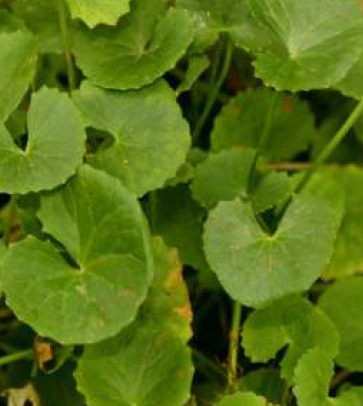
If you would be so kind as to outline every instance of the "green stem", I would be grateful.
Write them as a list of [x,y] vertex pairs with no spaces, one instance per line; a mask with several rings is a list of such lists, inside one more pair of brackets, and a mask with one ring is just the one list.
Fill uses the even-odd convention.
[[59,22],[62,40],[67,67],[69,86],[71,92],[75,87],[75,73],[72,56],[71,49],[70,35],[69,33],[67,21],[67,14],[64,2],[64,0],[56,0],[57,4],[59,18]]
[[29,349],[27,350],[26,350],[7,355],[0,358],[0,367],[14,362],[26,359],[31,359],[34,357],[34,353],[33,349]]
[[209,375],[208,370],[213,373],[213,374],[218,376],[224,380],[226,379],[226,376],[224,371],[221,366],[214,362],[209,358],[199,351],[193,348],[192,350],[193,356],[199,363],[199,364],[204,366],[203,370],[205,371],[206,375]]
[[361,100],[346,121],[340,129],[326,146],[315,159],[311,170],[306,172],[299,182],[297,184],[295,188],[296,192],[300,192],[309,181],[314,174],[320,167],[329,157],[335,149],[341,142],[349,132],[354,125],[357,121],[363,112],[363,100]]
[[242,314],[242,306],[238,303],[234,301],[233,315],[232,320],[232,324],[230,334],[229,352],[228,367],[228,377],[227,375],[228,383],[228,387],[234,390],[237,382],[238,374],[238,362],[239,346],[240,326]]
[[223,65],[220,73],[214,85],[211,89],[204,109],[196,126],[193,136],[194,140],[198,140],[206,122],[209,116],[218,97],[219,93],[226,78],[228,74],[232,60],[233,51],[233,47],[232,42],[228,41],[226,46],[226,50]]
[[273,115],[274,111],[278,98],[278,92],[274,92],[274,93],[271,98],[269,105],[267,116],[264,126],[263,131],[261,135],[258,143],[258,147],[259,153],[265,149],[267,145],[269,138],[271,130],[273,119]]

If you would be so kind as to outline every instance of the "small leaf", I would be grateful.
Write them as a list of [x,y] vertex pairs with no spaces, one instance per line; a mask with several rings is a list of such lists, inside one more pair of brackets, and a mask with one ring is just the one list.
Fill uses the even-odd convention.
[[243,392],[238,392],[234,394],[227,396],[224,398],[219,402],[214,405],[217,406],[268,406],[266,400],[262,397],[258,396],[251,392],[241,393]]
[[289,382],[292,380],[293,372],[298,361],[303,354],[308,350],[314,347],[321,347],[330,357],[335,357],[338,353],[339,337],[334,325],[320,309],[314,306],[307,300],[297,297],[293,297],[283,299],[266,308],[254,311],[245,322],[242,335],[242,343],[247,355],[254,362],[266,362],[274,358],[279,350],[289,345],[281,364],[281,376]]
[[244,203],[237,199],[231,202],[223,202],[211,211],[205,227],[204,243],[207,259],[212,269],[217,275],[222,285],[230,296],[242,304],[254,307],[260,307],[268,302],[290,294],[307,290],[323,272],[333,252],[336,235],[341,219],[341,215],[323,196],[317,197],[306,194],[294,197],[284,216],[278,229],[274,234],[270,235],[263,231],[255,218],[250,204]]
[[[9,306],[13,309],[18,318],[33,327],[39,334],[65,344],[88,343],[96,342],[114,335],[134,319],[140,305],[144,300],[150,284],[152,265],[151,248],[145,221],[137,200],[115,179],[106,174],[85,166],[79,169],[77,176],[73,178],[63,187],[42,197],[39,215],[44,227],[44,231],[50,234],[64,246],[68,253],[57,251],[54,245],[48,242],[43,242],[30,236],[10,248],[5,258],[3,270],[4,288]],[[67,261],[67,256],[73,258]]]
[[307,149],[310,141],[316,132],[314,122],[314,118],[306,101],[300,100],[297,96],[293,96],[282,93],[275,93],[268,89],[251,89],[238,95],[228,103],[217,117],[211,137],[212,151],[218,151],[236,146],[244,148],[257,148],[261,137],[265,129],[265,122],[271,108],[271,123],[268,142],[262,153],[270,160],[288,160],[294,158],[298,153]]
[[184,77],[182,81],[178,87],[176,91],[178,97],[182,93],[188,91],[192,88],[194,84],[209,66],[210,62],[208,57],[204,55],[191,55],[188,62],[188,67]]
[[363,288],[363,279],[359,277],[349,277],[334,284],[326,290],[320,298],[319,305],[336,326],[341,338],[341,343],[337,363],[350,370],[363,372],[363,306],[362,302]]
[[238,196],[243,197],[247,196],[250,178],[250,174],[256,155],[256,151],[251,149],[234,148],[222,151],[216,154],[210,154],[208,158],[196,168],[195,176],[191,187],[193,196],[200,204],[206,208],[211,208],[221,201],[228,201],[233,200]]
[[265,0],[247,0],[247,10],[243,15],[243,22],[234,31],[233,36],[236,43],[256,55],[255,67],[257,76],[261,78],[266,84],[280,90],[288,90],[295,91],[329,87],[342,79],[361,55],[363,40],[363,20],[361,15],[359,2],[355,0],[321,0],[317,2],[313,0],[304,1],[288,0],[277,1]]
[[102,87],[122,90],[140,88],[153,82],[175,66],[177,62],[185,53],[193,38],[193,31],[192,22],[185,10],[178,10],[168,7],[168,0],[132,0],[131,5],[131,10],[130,14],[121,19],[115,28],[105,27],[98,27],[92,30],[88,30],[85,26],[79,25],[75,33],[75,55],[77,64],[88,78],[95,84]]
[[0,192],[25,194],[32,191],[49,190],[63,183],[74,174],[77,168],[82,162],[85,149],[85,141],[86,135],[77,110],[67,95],[61,93],[55,89],[43,88],[33,95],[28,115],[28,140],[25,151],[18,147],[5,126],[0,124],[0,172],[8,174],[0,179]]
[[185,162],[190,143],[190,135],[188,125],[183,118],[174,93],[164,81],[159,81],[151,86],[139,91],[119,92],[103,90],[92,85],[88,82],[84,83],[80,91],[74,93],[74,99],[89,125],[96,129],[109,132],[114,137],[114,143],[108,148],[100,151],[89,157],[88,162],[97,168],[102,169],[121,180],[130,190],[140,196],[163,185],[166,180],[174,176],[181,165]]
[[1,68],[0,75],[0,122],[5,121],[20,103],[27,91],[30,83],[35,73],[36,59],[36,43],[33,36],[28,32],[20,30],[12,33],[0,32],[0,64]]
[[130,0],[66,0],[69,6],[71,12],[72,18],[81,18],[88,26],[92,28],[101,23],[111,25],[115,25],[119,18],[130,11]]
[[286,383],[284,381],[280,376],[279,370],[271,368],[259,368],[259,369],[248,373],[241,378],[239,382],[239,389],[244,392],[248,392],[249,391],[257,394],[257,395],[265,397],[271,404],[278,404],[282,398],[286,387]]

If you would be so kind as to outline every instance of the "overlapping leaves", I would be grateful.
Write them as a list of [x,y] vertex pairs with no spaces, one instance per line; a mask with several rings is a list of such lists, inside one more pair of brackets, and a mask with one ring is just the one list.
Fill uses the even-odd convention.
[[152,271],[152,260],[150,243],[143,215],[136,199],[115,179],[106,174],[85,166],[80,168],[76,176],[62,188],[43,196],[39,215],[44,227],[44,231],[51,235],[64,247],[57,249],[55,245],[30,237],[10,247],[4,260],[3,269],[3,281],[8,303],[19,318],[33,327],[38,333],[64,343],[86,343],[99,341],[115,334],[135,318],[138,308],[145,298],[150,283]]

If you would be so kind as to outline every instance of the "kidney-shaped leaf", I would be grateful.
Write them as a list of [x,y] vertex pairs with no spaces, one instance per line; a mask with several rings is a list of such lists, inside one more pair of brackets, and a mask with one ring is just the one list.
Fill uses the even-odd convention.
[[124,89],[139,88],[151,83],[173,68],[186,51],[193,38],[193,28],[191,20],[185,10],[179,10],[168,7],[169,0],[132,0],[130,14],[121,19],[116,28],[106,27],[100,27],[90,30],[84,26],[79,25],[75,33],[75,54],[77,63],[87,77],[94,83],[105,88]]
[[44,231],[50,234],[66,248],[69,260],[50,243],[30,237],[12,246],[5,257],[3,270],[4,288],[8,303],[18,317],[34,328],[39,334],[50,337],[62,343],[86,343],[99,341],[115,334],[135,318],[138,308],[145,298],[150,282],[152,270],[152,256],[149,238],[143,215],[136,199],[115,179],[106,174],[86,166],[80,168],[76,176],[65,186],[42,197],[39,215],[44,227]]
[[190,394],[190,389],[193,372],[190,350],[182,341],[172,335],[168,331],[151,320],[139,319],[113,339],[87,347],[80,361],[75,374],[79,390],[85,395],[88,404],[95,406],[149,406],[153,405],[162,406],[180,406],[186,404]]
[[14,142],[13,138],[4,125],[0,124],[0,172],[7,175],[0,178],[0,192],[17,193],[21,194],[51,189],[63,183],[76,172],[77,167],[82,163],[85,147],[86,134],[77,110],[68,96],[55,89],[43,88],[33,96],[28,114],[28,140],[25,150],[18,147]]
[[334,323],[341,337],[341,342],[339,354],[336,361],[341,365],[350,370],[359,371],[363,371],[363,304],[362,300],[363,290],[363,278],[359,277],[350,277],[340,281],[329,287],[319,300],[319,305]]
[[248,12],[244,14],[244,23],[237,27],[233,35],[236,42],[256,55],[255,67],[257,76],[263,79],[265,83],[278,89],[297,91],[329,87],[344,77],[347,72],[358,59],[361,53],[363,40],[363,21],[359,1],[353,0],[303,0],[247,0]]
[[66,0],[69,6],[72,17],[81,19],[91,28],[101,23],[111,25],[115,25],[120,17],[130,11],[130,0]]
[[88,162],[94,166],[105,171],[121,180],[130,190],[140,196],[151,190],[162,187],[166,180],[174,176],[180,166],[184,163],[190,144],[190,135],[187,123],[183,118],[175,98],[175,94],[164,81],[159,81],[151,86],[139,91],[120,92],[105,90],[95,87],[88,82],[84,84],[79,92],[75,93],[74,99],[91,127],[108,132],[114,137],[114,144],[107,149],[102,150],[90,157]]
[[289,294],[298,292],[308,289],[323,272],[333,252],[336,235],[342,216],[324,199],[305,194],[294,197],[284,216],[278,229],[273,235],[267,234],[259,225],[254,215],[251,205],[237,199],[231,202],[222,202],[211,212],[206,224],[204,239],[207,259],[212,269],[217,275],[222,285],[230,296],[243,304],[255,307],[264,305],[269,301],[277,299]]
[[293,297],[283,299],[264,309],[257,310],[251,314],[244,325],[242,337],[242,344],[246,351],[246,355],[250,357],[253,362],[266,362],[274,358],[279,350],[288,345],[288,349],[281,363],[281,376],[291,383],[296,364],[300,357],[309,349],[318,346],[324,349],[327,354],[332,357],[336,356],[338,352],[339,337],[334,325],[319,308],[313,306],[308,300],[297,297]]
[[0,121],[5,121],[8,117],[15,109],[21,101],[26,92],[35,72],[36,60],[36,42],[31,34],[24,31],[17,31],[12,33],[4,32],[0,34],[0,91],[1,95],[0,100]]

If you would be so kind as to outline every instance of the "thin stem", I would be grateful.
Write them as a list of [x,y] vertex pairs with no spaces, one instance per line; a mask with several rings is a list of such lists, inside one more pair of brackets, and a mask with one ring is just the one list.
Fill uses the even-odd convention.
[[26,350],[7,355],[0,358],[0,366],[2,366],[18,361],[26,359],[31,359],[34,357],[34,353],[33,349],[30,349]]
[[341,370],[343,371],[338,372],[335,376],[331,383],[330,388],[331,390],[336,388],[337,387],[347,379],[351,374],[351,372],[345,370]]
[[229,354],[228,365],[228,387],[234,390],[237,382],[238,374],[238,364],[239,344],[240,326],[242,314],[242,307],[238,302],[234,302],[233,314],[232,323],[230,334]]
[[66,58],[69,87],[71,92],[75,87],[75,73],[72,56],[71,49],[70,35],[69,33],[67,21],[67,15],[65,6],[63,0],[56,0],[57,4],[59,19],[60,28],[65,57]]
[[278,93],[276,92],[275,91],[271,98],[269,105],[267,117],[264,126],[263,131],[261,135],[258,143],[258,147],[259,151],[263,151],[266,147],[268,142],[271,130],[273,119],[273,115],[274,111],[278,98]]
[[278,162],[274,163],[269,163],[265,166],[268,170],[287,171],[295,171],[308,170],[312,168],[312,164],[307,162]]
[[[225,372],[221,366],[214,362],[208,357],[199,351],[194,348],[192,350],[193,356],[197,361],[211,372],[218,376],[224,380],[226,379],[226,375]],[[208,374],[209,375],[207,371],[206,374]]]
[[220,73],[214,85],[211,89],[204,109],[197,124],[193,135],[195,140],[199,139],[201,132],[209,116],[218,97],[219,93],[226,78],[228,74],[232,60],[233,50],[233,46],[231,42],[227,40],[226,50],[223,65]]
[[340,129],[326,146],[316,158],[313,163],[312,169],[306,173],[301,179],[296,186],[296,192],[300,192],[309,181],[313,175],[319,168],[329,157],[335,149],[341,142],[349,132],[354,125],[357,121],[363,112],[363,100],[361,100],[348,118]]

